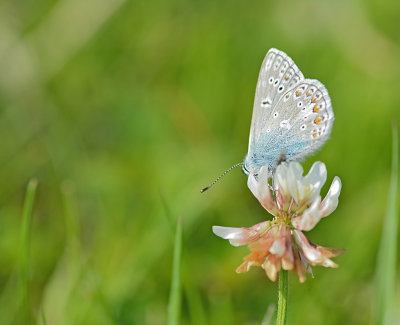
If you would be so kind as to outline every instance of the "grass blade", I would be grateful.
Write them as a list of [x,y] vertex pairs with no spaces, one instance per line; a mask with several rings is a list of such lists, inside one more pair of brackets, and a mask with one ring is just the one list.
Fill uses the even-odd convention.
[[266,312],[262,321],[261,325],[272,325],[273,323],[273,318],[276,308],[274,304],[270,304]]
[[179,218],[176,229],[175,239],[174,246],[173,263],[172,274],[171,287],[168,307],[167,320],[167,325],[175,325],[179,324],[180,313],[181,309],[181,295],[182,297],[181,288],[181,268],[182,246],[182,218]]
[[33,205],[37,186],[37,180],[32,179],[27,186],[27,190],[24,202],[23,212],[22,219],[21,236],[20,267],[20,282],[21,286],[20,289],[20,293],[22,308],[22,316],[25,324],[31,323],[30,322],[29,289],[29,271],[30,267],[29,263],[30,241],[30,232],[32,216]]
[[397,125],[393,124],[392,162],[391,181],[387,208],[383,224],[383,228],[380,246],[379,248],[377,268],[377,285],[376,318],[375,323],[381,325],[390,325],[394,323],[393,321],[395,304],[395,290],[396,268],[397,232],[398,224],[398,143]]

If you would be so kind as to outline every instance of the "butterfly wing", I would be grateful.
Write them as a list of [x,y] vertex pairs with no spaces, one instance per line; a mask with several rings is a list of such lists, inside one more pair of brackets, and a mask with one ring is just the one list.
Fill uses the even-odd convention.
[[[305,79],[292,88],[287,91],[279,98],[267,123],[271,128],[270,134],[277,134],[279,143],[275,143],[278,151],[278,156],[284,154],[287,160],[300,160],[320,148],[326,141],[329,137],[332,127],[334,119],[334,115],[329,95],[323,84],[317,80],[311,79]],[[261,150],[269,150],[265,145]]]
[[275,169],[277,161],[282,154],[288,160],[299,160],[316,150],[328,139],[334,118],[330,99],[326,89],[318,80],[304,79],[303,74],[289,57],[285,53],[272,48],[267,54],[262,65],[257,85],[249,142],[249,149],[245,161],[245,167],[249,172],[256,173],[261,166],[268,165],[271,172]]
[[257,84],[249,140],[249,152],[259,137],[267,128],[267,122],[277,101],[278,101],[285,89],[293,88],[299,82],[305,78],[292,59],[283,52],[273,48],[268,51],[265,57],[261,67]]

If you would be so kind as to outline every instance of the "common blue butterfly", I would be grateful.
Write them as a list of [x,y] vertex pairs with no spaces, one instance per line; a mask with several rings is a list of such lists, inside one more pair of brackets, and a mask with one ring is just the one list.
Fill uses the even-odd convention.
[[301,160],[321,147],[329,137],[333,125],[334,117],[330,98],[324,85],[316,79],[305,79],[302,73],[290,57],[285,53],[272,47],[266,55],[262,64],[257,84],[250,131],[248,151],[243,163],[235,164],[201,192],[207,190],[229,171],[238,166],[242,166],[243,170],[247,175],[251,174],[256,175],[262,166],[268,166],[268,171],[271,176],[280,161]]
[[333,125],[334,117],[330,98],[326,89],[322,83],[314,79],[305,79],[302,73],[290,57],[283,52],[273,48],[267,53],[261,67],[257,84],[250,132],[248,152],[245,158],[243,168],[246,174],[256,174],[262,166],[267,165],[271,175],[281,159],[289,161],[294,160],[300,160],[314,152],[324,144],[329,137]]

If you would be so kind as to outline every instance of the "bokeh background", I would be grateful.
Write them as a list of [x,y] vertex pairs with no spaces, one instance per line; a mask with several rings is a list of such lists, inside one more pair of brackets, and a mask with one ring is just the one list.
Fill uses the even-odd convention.
[[370,324],[375,301],[376,260],[388,194],[390,175],[392,121],[400,118],[400,2],[392,0],[374,1],[294,1],[227,1],[27,0],[1,2],[0,10],[0,324],[18,324],[22,322],[20,282],[22,210],[27,183],[33,178],[38,179],[38,189],[34,205],[29,244],[29,324],[165,324],[171,276],[174,230],[178,216],[183,218],[184,246],[182,270],[183,292],[182,324],[259,324],[269,305],[276,302],[277,284],[269,281],[261,268],[239,275],[234,272],[247,252],[247,247],[235,248],[211,233],[211,225],[250,226],[269,217],[248,190],[245,177],[238,168],[208,192],[200,195],[199,190],[230,166],[241,161],[246,154],[255,87],[261,62],[269,48],[275,47],[289,54],[307,77],[321,80],[329,91],[336,117],[331,138],[318,153],[303,163],[306,171],[316,159],[327,164],[329,184],[337,174],[343,182],[339,208],[307,235],[312,241],[325,246],[347,248],[347,252],[336,260],[340,269],[314,268],[315,279],[309,277],[303,285],[291,273],[288,324]]

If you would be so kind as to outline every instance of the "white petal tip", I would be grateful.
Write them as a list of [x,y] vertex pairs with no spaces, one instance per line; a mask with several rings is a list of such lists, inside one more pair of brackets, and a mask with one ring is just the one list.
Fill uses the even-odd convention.
[[212,229],[213,233],[218,236],[224,239],[235,239],[243,233],[244,229],[240,228],[231,227],[213,226]]
[[339,177],[337,176],[336,175],[333,181],[330,189],[332,197],[340,194],[341,188],[341,181]]

